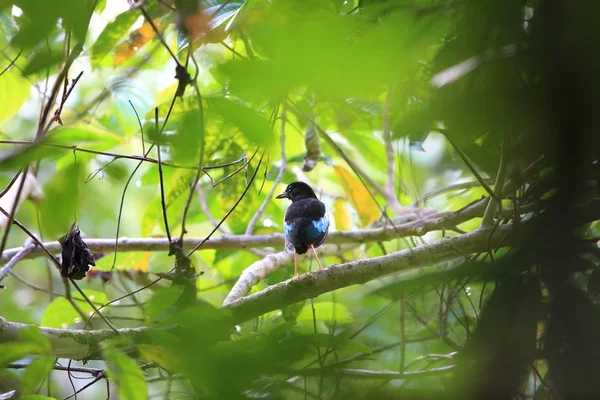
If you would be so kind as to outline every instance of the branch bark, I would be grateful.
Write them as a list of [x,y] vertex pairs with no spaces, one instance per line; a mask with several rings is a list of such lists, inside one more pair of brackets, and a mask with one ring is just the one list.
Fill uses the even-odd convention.
[[[473,218],[482,216],[486,205],[482,201],[455,212],[445,212],[432,214],[420,219],[397,225],[377,228],[370,228],[353,231],[337,231],[329,233],[327,244],[359,244],[384,241],[411,236],[422,236],[429,232],[448,229]],[[271,247],[284,247],[284,234],[271,234],[269,235],[228,235],[208,240],[202,246],[199,251],[211,249],[245,249]],[[141,251],[169,251],[169,244],[167,238],[129,238],[123,237],[118,240],[118,247],[120,252]],[[113,253],[115,246],[114,238],[92,239],[84,240],[92,253],[98,253],[106,252]],[[188,250],[193,248],[204,240],[204,238],[186,238],[184,242],[184,249]],[[22,247],[5,250],[2,255],[2,262],[6,262],[22,250]],[[22,259],[29,259],[38,257],[44,254],[44,250],[37,246]],[[57,254],[61,249],[59,242],[48,242],[43,245],[51,252]]]
[[491,229],[479,229],[473,232],[453,237],[444,238],[431,243],[414,248],[406,249],[383,256],[353,261],[345,264],[333,265],[325,269],[302,275],[269,287],[261,291],[234,301],[222,307],[231,310],[234,323],[240,323],[285,306],[342,288],[358,284],[362,284],[388,274],[448,261],[474,253],[487,251],[490,246],[511,246],[526,236],[527,227],[532,224],[524,224],[516,230],[512,225],[504,225],[495,230]]

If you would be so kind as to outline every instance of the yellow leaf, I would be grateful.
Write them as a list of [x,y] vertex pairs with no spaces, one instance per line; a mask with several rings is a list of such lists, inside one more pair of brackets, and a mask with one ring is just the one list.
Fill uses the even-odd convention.
[[148,265],[149,261],[153,254],[152,252],[144,252],[142,256],[133,263],[132,270],[136,271],[147,272],[148,272]]
[[352,223],[352,218],[346,207],[346,202],[342,199],[335,199],[334,204],[334,215],[335,225],[337,230],[350,230],[353,228]]
[[377,205],[367,190],[359,179],[344,168],[340,166],[335,166],[334,169],[344,189],[346,196],[358,214],[362,226],[366,226],[380,218],[380,211]]

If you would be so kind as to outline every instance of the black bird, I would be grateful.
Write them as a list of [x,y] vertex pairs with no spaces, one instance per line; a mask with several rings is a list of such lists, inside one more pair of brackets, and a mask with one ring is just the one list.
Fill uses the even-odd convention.
[[278,199],[285,198],[291,199],[292,203],[286,212],[284,222],[284,230],[286,241],[286,248],[291,251],[294,251],[295,261],[295,267],[294,272],[296,277],[298,274],[298,254],[304,254],[311,248],[317,260],[319,270],[323,268],[315,250],[315,249],[323,243],[328,234],[329,224],[329,220],[325,204],[318,200],[312,188],[304,182],[293,182],[287,186],[284,192],[275,197]]

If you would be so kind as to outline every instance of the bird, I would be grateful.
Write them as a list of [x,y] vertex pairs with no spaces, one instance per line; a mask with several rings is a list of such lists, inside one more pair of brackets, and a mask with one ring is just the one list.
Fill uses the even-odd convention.
[[322,269],[322,265],[315,250],[318,247],[324,242],[328,235],[329,223],[329,218],[325,204],[318,199],[313,190],[309,185],[303,182],[298,181],[289,184],[283,192],[275,197],[278,199],[288,198],[292,202],[285,214],[284,221],[284,231],[286,242],[286,249],[294,252],[294,276],[298,276],[298,254],[304,254],[311,248],[316,258],[318,265],[318,269]]

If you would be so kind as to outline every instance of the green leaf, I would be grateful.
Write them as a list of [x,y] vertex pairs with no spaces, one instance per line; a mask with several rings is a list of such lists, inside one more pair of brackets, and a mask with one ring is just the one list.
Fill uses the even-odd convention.
[[[341,324],[351,323],[354,318],[347,308],[344,304],[329,302],[319,302],[314,304],[315,315],[317,320],[330,322],[334,322]],[[313,321],[313,312],[312,307],[306,305],[297,317],[297,322]]]
[[33,360],[26,368],[21,383],[23,393],[27,394],[28,393],[32,394],[37,391],[40,385],[45,379],[52,369],[55,362],[55,357],[51,356],[40,356]]
[[42,396],[44,395],[32,394],[28,394],[30,395],[26,395],[19,398],[21,400],[56,400],[56,398],[52,397]]
[[121,398],[129,400],[146,400],[148,397],[148,390],[143,371],[139,367],[135,361],[126,354],[113,345],[106,342],[102,344],[104,358],[107,364],[108,376],[116,382],[119,389],[119,393]]
[[39,72],[47,69],[53,66],[58,64],[65,56],[58,51],[54,51],[52,52],[46,49],[46,50],[34,53],[34,55],[29,62],[25,67],[22,72],[23,76],[28,76]]
[[43,336],[37,327],[29,327],[31,328],[21,330],[19,333],[18,341],[9,342],[0,344],[0,368],[1,368],[12,362],[17,361],[31,355],[46,355],[51,353],[51,347],[47,338]]
[[81,317],[68,301],[63,297],[59,297],[52,301],[43,314],[41,322],[41,326],[55,328],[65,328],[81,320]]
[[[59,297],[52,302],[46,309],[43,314],[41,324],[42,326],[54,328],[66,328],[76,323],[81,322],[81,316],[69,302],[63,297]],[[83,291],[90,300],[97,303],[104,304],[108,302],[106,294],[98,291],[90,290]],[[77,304],[82,311],[88,317],[93,310],[91,306],[85,302],[78,301]],[[75,292],[72,294],[73,298],[82,299],[81,295]],[[100,312],[105,312],[110,308],[107,306]]]
[[239,103],[223,98],[212,97],[206,99],[209,108],[209,112],[219,115],[224,121],[237,127],[247,138],[252,144],[267,147],[274,145],[274,136],[269,122],[264,118],[251,109]]
[[173,159],[180,163],[184,164],[197,163],[197,155],[201,148],[204,131],[203,124],[203,117],[202,113],[196,110],[192,110],[183,114],[180,118],[180,123],[178,128],[176,134],[169,137],[173,147]]
[[162,315],[166,313],[169,308],[181,297],[184,287],[181,285],[173,285],[171,286],[157,291],[149,301],[146,307],[146,310],[148,318],[148,324],[153,322]]
[[[14,66],[0,76],[0,93],[6,94],[10,92],[10,96],[6,95],[0,96],[0,123],[13,116],[18,112],[23,104],[29,97],[31,86],[28,80],[22,78]],[[3,70],[6,66],[4,65],[0,68]]]
[[0,344],[0,367],[4,367],[10,363],[14,362],[31,355],[40,354],[44,352],[44,349],[39,346],[39,344],[30,342],[12,342],[8,343],[4,343]]

